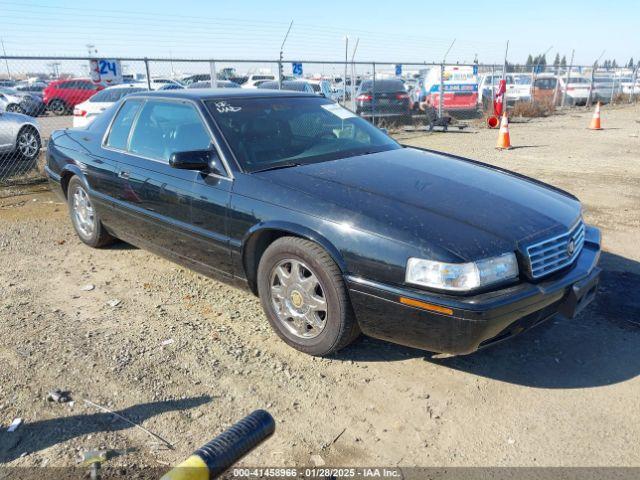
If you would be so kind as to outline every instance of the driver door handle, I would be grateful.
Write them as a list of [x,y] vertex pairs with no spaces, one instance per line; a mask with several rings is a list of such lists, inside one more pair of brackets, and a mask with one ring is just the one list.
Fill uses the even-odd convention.
[[130,173],[127,171],[121,171],[118,173],[118,177],[125,179],[129,179],[130,177]]

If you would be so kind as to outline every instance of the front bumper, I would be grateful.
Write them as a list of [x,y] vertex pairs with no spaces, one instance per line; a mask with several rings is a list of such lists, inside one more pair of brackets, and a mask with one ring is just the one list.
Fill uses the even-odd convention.
[[[585,243],[581,253],[571,267],[537,283],[521,283],[501,290],[464,297],[440,294],[417,289],[385,285],[350,276],[346,278],[354,310],[361,329],[366,335],[404,345],[435,352],[455,354],[467,354],[528,329],[559,313],[571,318],[576,315],[594,299],[601,270],[597,265],[600,257],[600,231],[593,227],[587,227]],[[450,309],[451,315],[438,313],[400,303],[400,297],[408,298]]]

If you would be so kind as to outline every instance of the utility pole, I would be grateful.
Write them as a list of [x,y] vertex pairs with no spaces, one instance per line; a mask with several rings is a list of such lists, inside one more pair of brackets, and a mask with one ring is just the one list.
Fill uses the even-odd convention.
[[281,46],[278,65],[278,89],[282,90],[283,70],[283,52],[286,41],[291,30],[293,24],[293,20],[292,20],[286,33]]
[[5,63],[8,76],[9,80],[11,80],[11,73],[9,67],[8,61],[6,57],[6,52],[4,42],[2,38],[0,38],[0,42],[2,46],[3,54],[5,58]]
[[[352,110],[354,111],[356,110],[355,99],[355,69],[354,58],[358,47],[359,41],[359,37],[358,37],[355,44],[354,49],[352,53],[351,60],[351,96]],[[346,89],[346,84],[345,87]]]
[[347,86],[346,85],[347,76],[348,54],[348,46],[349,40],[348,36],[345,36],[345,63],[344,68],[343,89],[343,105],[346,105]]
[[52,69],[52,75],[54,79],[58,79],[59,77],[59,70],[58,68],[60,64],[60,62],[51,62],[46,65]]

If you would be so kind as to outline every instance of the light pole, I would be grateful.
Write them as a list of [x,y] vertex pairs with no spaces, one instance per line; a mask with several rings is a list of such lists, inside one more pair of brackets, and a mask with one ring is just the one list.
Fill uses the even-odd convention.
[[278,89],[280,90],[282,89],[283,71],[283,49],[293,24],[293,20],[292,20],[286,33],[281,46],[278,65]]

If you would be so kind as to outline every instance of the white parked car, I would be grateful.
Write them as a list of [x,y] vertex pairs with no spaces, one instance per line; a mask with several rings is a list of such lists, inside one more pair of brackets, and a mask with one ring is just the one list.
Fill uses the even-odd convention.
[[131,84],[122,84],[111,86],[99,91],[87,100],[75,106],[73,113],[73,127],[83,127],[89,125],[94,119],[98,115],[123,97],[131,93],[149,90],[144,83],[133,83]]
[[592,96],[592,101],[599,101],[602,103],[609,103],[622,89],[619,79],[612,75],[604,74],[597,74],[594,78],[594,84]]
[[635,83],[632,75],[621,77],[619,79],[622,93],[626,94],[628,95],[632,93],[635,95],[640,95],[640,78],[636,78]]
[[[505,103],[508,105],[513,105],[517,102],[526,102],[530,101],[531,95],[531,74],[522,74],[510,73],[505,76],[506,82]],[[499,82],[502,78],[501,74],[492,75],[488,74],[482,77],[479,82],[478,95],[478,103],[486,108],[491,104],[493,96],[492,93],[492,80],[493,82],[493,91],[497,93]]]
[[[574,75],[569,77],[569,81],[567,84],[565,76],[559,76],[560,86],[560,91],[566,95],[564,102],[565,105],[585,105],[588,101],[590,85],[590,79],[580,76]],[[560,98],[559,103],[562,102],[562,98]]]
[[248,76],[248,80],[241,85],[242,88],[256,88],[261,83],[267,81],[272,81],[276,80],[275,75],[271,74],[253,74]]

